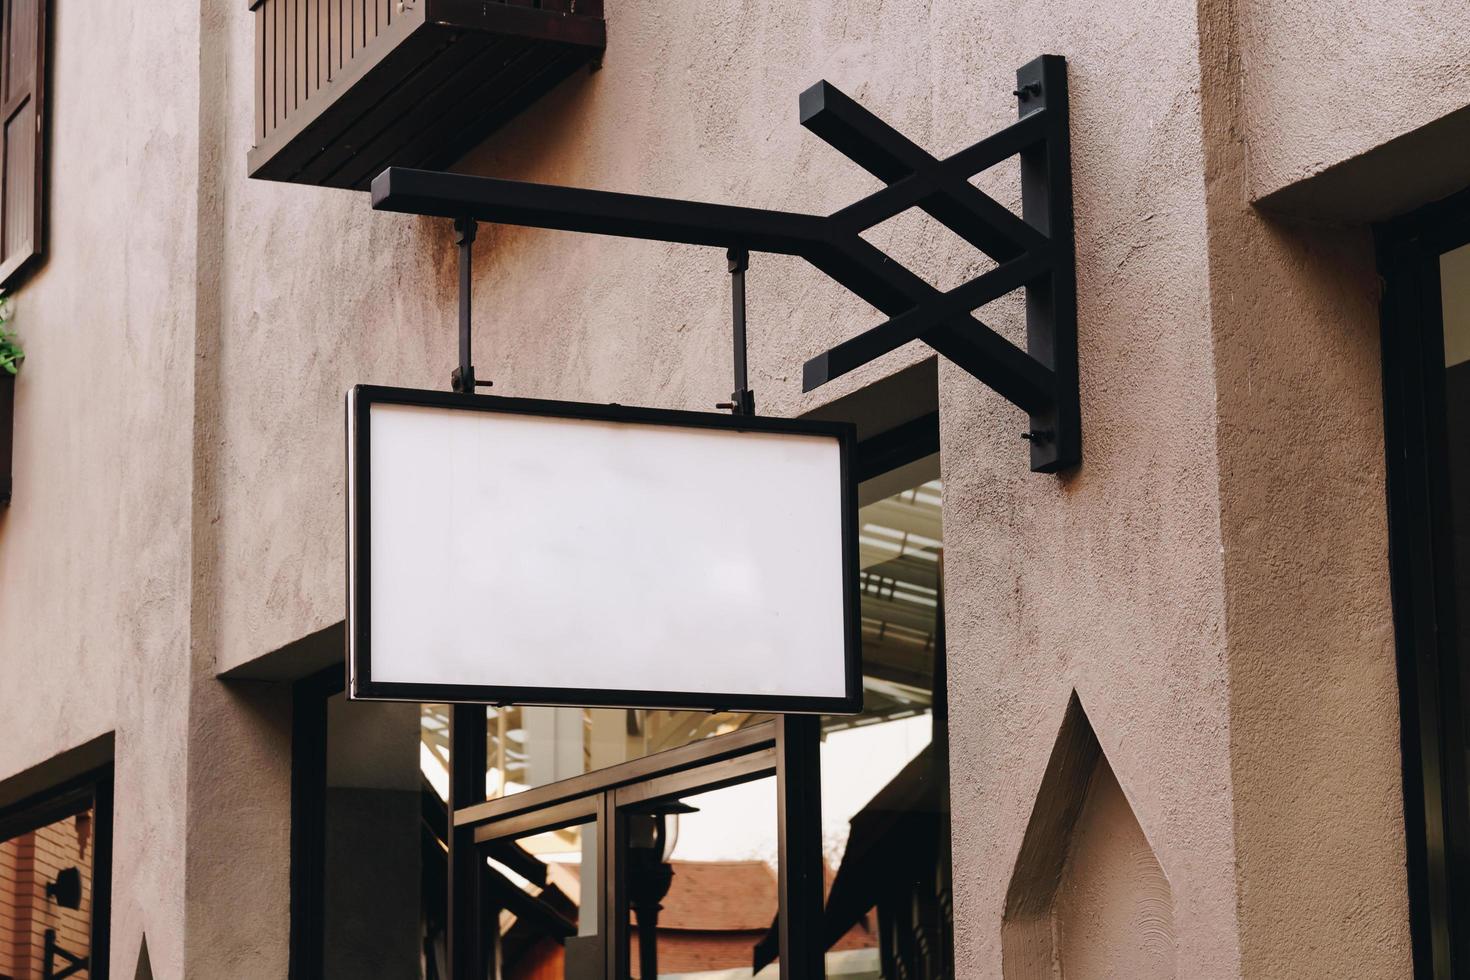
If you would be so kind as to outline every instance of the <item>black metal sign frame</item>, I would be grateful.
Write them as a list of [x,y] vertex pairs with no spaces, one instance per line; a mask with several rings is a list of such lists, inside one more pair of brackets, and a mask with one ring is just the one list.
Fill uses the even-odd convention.
[[[432,171],[389,168],[372,181],[374,209],[452,218],[465,230],[478,221],[718,247],[730,250],[732,273],[740,255],[753,251],[799,256],[888,316],[888,320],[806,361],[803,388],[814,389],[918,338],[1028,413],[1032,471],[1059,472],[1081,463],[1081,434],[1076,335],[1076,297],[1066,63],[1062,57],[1047,54],[1017,71],[1018,122],[946,158],[938,160],[824,80],[800,95],[801,124],[885,183],[886,187],[827,216],[643,196]],[[939,290],[860,237],[863,232],[913,207],[920,208],[999,264],[948,291]],[[975,317],[973,311],[1019,288],[1026,289],[1027,343],[1024,351]],[[1022,214],[1018,216],[969,182],[971,177],[1016,155],[1020,158]],[[462,274],[461,329],[468,323],[467,285]],[[462,380],[474,385],[462,336]]]
[[[682,411],[465,394],[425,390],[358,385],[348,395],[348,684],[352,698],[453,703],[621,707],[653,709],[826,714],[853,714],[863,705],[856,482],[854,478],[855,428],[851,423]],[[836,441],[840,455],[840,486],[833,488],[841,520],[844,695],[835,697],[566,688],[394,683],[374,679],[371,666],[371,407],[376,404],[409,405],[529,416],[826,437]]]

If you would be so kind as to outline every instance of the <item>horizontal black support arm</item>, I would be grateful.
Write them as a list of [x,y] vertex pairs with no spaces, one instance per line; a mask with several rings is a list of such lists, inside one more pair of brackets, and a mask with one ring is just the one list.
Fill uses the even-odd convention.
[[468,218],[495,223],[800,256],[825,241],[826,231],[821,216],[533,183],[495,178],[393,167],[382,172],[371,184],[373,209],[452,218]]
[[[524,226],[801,256],[886,315],[896,316],[942,294],[857,235],[832,234],[828,217],[440,172],[390,167],[371,182],[374,209]],[[1035,379],[1012,378],[1015,363],[1032,375],[1025,355],[983,323],[962,312],[949,320],[930,322],[922,339],[1025,409],[1036,401]],[[803,372],[809,389],[861,365],[842,359],[828,362],[824,370],[814,361]]]

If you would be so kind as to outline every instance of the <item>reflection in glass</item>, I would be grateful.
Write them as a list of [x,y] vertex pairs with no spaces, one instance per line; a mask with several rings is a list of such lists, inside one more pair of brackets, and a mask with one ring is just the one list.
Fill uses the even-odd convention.
[[49,977],[76,968],[65,975],[83,979],[92,975],[89,967],[95,813],[89,808],[0,842],[0,977]]
[[322,820],[322,976],[330,980],[371,976],[387,978],[444,977],[444,914],[447,868],[444,839],[449,818],[441,796],[428,784],[420,764],[421,713],[418,704],[347,701],[342,693],[327,699],[326,772]]
[[596,824],[590,823],[513,838],[490,841],[484,847],[488,859],[482,895],[490,910],[499,909],[496,959],[502,980],[590,980],[603,976],[603,954],[597,927]]
[[767,778],[642,806],[629,813],[629,845],[626,853],[631,977],[670,978],[712,980],[778,976],[775,924],[778,909],[776,797],[775,778]]
[[[770,720],[771,716],[742,713],[514,706],[487,710],[487,750],[486,799],[494,799],[573,776]],[[442,799],[448,799],[449,705],[425,704],[421,706],[421,763],[424,775]]]
[[863,652],[865,707],[860,716],[825,718],[821,753],[824,857],[831,873],[823,926],[829,978],[936,978],[950,975],[950,905],[947,732],[941,604],[942,586],[941,483],[934,479],[869,504],[860,510]]
[[[1440,263],[1445,357],[1445,442],[1447,449],[1449,516],[1453,541],[1452,546],[1454,613],[1458,633],[1457,644],[1462,663],[1470,659],[1470,244],[1441,255]],[[1464,704],[1470,705],[1470,671],[1462,675],[1462,696]],[[1466,739],[1470,745],[1470,711],[1463,711]]]

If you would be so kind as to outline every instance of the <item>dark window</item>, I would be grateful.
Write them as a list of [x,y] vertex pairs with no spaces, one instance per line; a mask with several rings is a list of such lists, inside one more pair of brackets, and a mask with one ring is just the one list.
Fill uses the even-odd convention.
[[926,440],[908,444],[919,455],[860,485],[864,710],[859,716],[824,718],[821,754],[824,858],[831,874],[823,934],[829,976],[940,978],[952,975],[948,735],[943,618],[942,490],[938,454],[922,455]]
[[0,812],[0,980],[35,977],[104,980],[107,975],[111,842],[111,802],[112,773],[109,767]]
[[42,255],[44,223],[45,68],[47,0],[0,0],[0,97],[0,118],[4,119],[0,137],[0,158],[3,162],[3,181],[0,185],[0,287],[11,284]]
[[1470,196],[1469,192],[1378,229],[1379,261],[1384,276],[1383,347],[1391,571],[1400,689],[1408,866],[1417,977],[1444,980],[1470,974],[1470,702]]
[[429,778],[438,771],[431,759],[438,735],[433,724],[445,714],[444,706],[397,703],[347,702],[343,689],[343,671],[340,665],[298,683],[293,712],[292,867],[291,976],[297,980],[374,976],[399,980],[443,978],[447,811],[444,791]]

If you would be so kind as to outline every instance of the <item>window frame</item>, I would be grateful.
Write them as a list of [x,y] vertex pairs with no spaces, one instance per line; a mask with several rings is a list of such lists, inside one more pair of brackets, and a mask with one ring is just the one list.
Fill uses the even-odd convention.
[[324,964],[325,880],[325,834],[328,700],[345,690],[345,671],[342,664],[335,664],[293,683],[290,857],[289,883],[290,897],[288,964],[288,980],[313,980],[323,975]]
[[[49,108],[50,72],[49,44],[52,0],[34,0],[36,7],[36,36],[34,40],[34,68],[30,91],[24,99],[3,107],[9,111],[0,115],[0,153],[5,150],[3,126],[29,102],[34,102],[36,123],[32,158],[30,235],[25,249],[12,256],[3,257],[3,242],[0,242],[0,289],[13,290],[43,263],[46,252],[48,200],[48,163],[51,125]],[[8,15],[14,0],[0,0],[0,53],[11,51]],[[9,206],[4,182],[0,180],[0,236],[4,235]],[[6,76],[0,94],[9,89],[8,66],[0,58],[0,72]]]
[[1383,285],[1381,324],[1390,582],[1399,688],[1407,871],[1415,977],[1421,980],[1449,980],[1470,975],[1470,773],[1463,693],[1470,668],[1470,650],[1457,650],[1452,549],[1444,547],[1451,530],[1440,255],[1470,242],[1470,189],[1375,228],[1375,246]]
[[93,813],[92,900],[89,928],[88,971],[92,980],[107,980],[109,975],[111,900],[114,765],[108,763],[0,809],[0,841],[5,841],[90,809]]
[[[774,776],[778,782],[778,828],[781,832],[780,914],[783,951],[795,932],[813,936],[810,902],[793,904],[787,888],[790,842],[787,831],[794,821],[782,784],[787,780],[785,755],[796,740],[786,729],[792,721],[810,727],[813,716],[789,716],[728,733],[455,810],[456,845],[469,856],[468,866],[476,866],[485,859],[481,846],[493,840],[549,829],[592,816],[599,836],[598,928],[607,977],[627,977],[631,931],[626,916],[627,871],[622,855],[627,845],[629,809],[637,805]],[[481,941],[484,933],[476,931],[472,939],[455,950],[454,978],[482,976],[494,967],[494,951]],[[470,902],[458,902],[450,914],[464,930],[485,919],[479,892],[473,889]],[[820,891],[816,892],[816,914],[820,916]],[[820,842],[820,824],[814,829]]]

